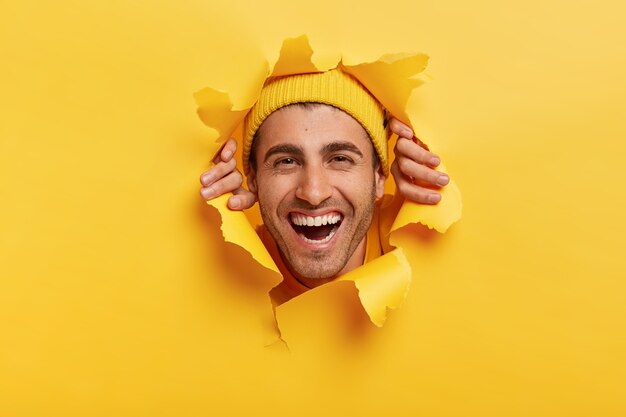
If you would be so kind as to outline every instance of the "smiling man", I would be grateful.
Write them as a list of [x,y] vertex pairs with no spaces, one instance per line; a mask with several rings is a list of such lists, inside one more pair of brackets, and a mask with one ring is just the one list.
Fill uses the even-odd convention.
[[274,112],[266,119],[256,135],[248,181],[250,190],[257,193],[263,221],[269,235],[262,236],[266,243],[275,242],[287,269],[297,280],[309,287],[321,284],[362,265],[366,254],[366,236],[372,222],[377,197],[382,198],[385,176],[382,166],[366,131],[355,119],[343,111],[331,106],[318,104],[306,106],[291,105]]
[[229,191],[236,193],[228,202],[232,209],[248,208],[258,200],[263,222],[259,235],[284,276],[284,280],[271,294],[278,304],[309,289],[334,279],[381,255],[387,248],[381,239],[387,232],[380,230],[378,201],[383,195],[385,178],[392,172],[401,195],[421,202],[436,203],[440,197],[432,188],[447,184],[448,176],[433,169],[440,159],[413,141],[413,134],[408,127],[392,118],[391,129],[400,136],[396,148],[396,161],[390,170],[387,148],[389,132],[384,108],[357,80],[339,69],[270,79],[262,89],[259,99],[244,120],[243,160],[249,191],[241,188],[242,176],[236,169],[232,156],[236,146],[234,140],[227,142],[215,166],[201,176],[203,198],[210,199]]

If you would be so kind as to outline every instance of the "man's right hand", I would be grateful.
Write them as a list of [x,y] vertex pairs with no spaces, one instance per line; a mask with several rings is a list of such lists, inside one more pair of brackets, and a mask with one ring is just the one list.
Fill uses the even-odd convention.
[[213,166],[201,175],[200,180],[202,187],[200,191],[202,198],[208,201],[231,191],[234,195],[229,198],[228,207],[233,210],[242,210],[252,207],[256,201],[256,195],[243,188],[243,176],[236,167],[236,162],[234,158],[235,152],[237,148],[237,142],[232,138],[230,138],[213,160]]

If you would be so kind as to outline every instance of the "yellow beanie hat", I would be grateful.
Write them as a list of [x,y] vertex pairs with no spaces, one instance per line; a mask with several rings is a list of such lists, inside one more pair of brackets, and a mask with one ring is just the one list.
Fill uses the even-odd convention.
[[300,74],[270,78],[263,87],[258,100],[247,115],[244,121],[243,152],[243,164],[245,173],[249,173],[249,161],[252,142],[257,131],[265,119],[272,113],[281,108],[294,103],[311,102],[327,104],[342,110],[350,115],[361,124],[368,134],[378,155],[385,175],[389,175],[389,165],[387,147],[388,134],[386,116],[384,108],[359,81],[337,68],[325,72]]

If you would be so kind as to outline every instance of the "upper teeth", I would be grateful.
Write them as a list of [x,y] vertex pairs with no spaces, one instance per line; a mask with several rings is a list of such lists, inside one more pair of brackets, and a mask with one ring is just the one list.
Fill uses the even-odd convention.
[[330,224],[334,224],[338,223],[341,219],[341,215],[337,214],[331,214],[320,216],[312,217],[297,213],[291,213],[291,219],[294,224],[298,226],[318,226]]

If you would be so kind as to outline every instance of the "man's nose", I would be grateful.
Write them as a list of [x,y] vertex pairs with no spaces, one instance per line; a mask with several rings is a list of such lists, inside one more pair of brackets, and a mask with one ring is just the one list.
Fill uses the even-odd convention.
[[297,189],[296,190],[296,197],[307,202],[312,205],[316,206],[332,196],[332,189],[330,174],[323,167],[317,166],[308,166],[302,170]]

